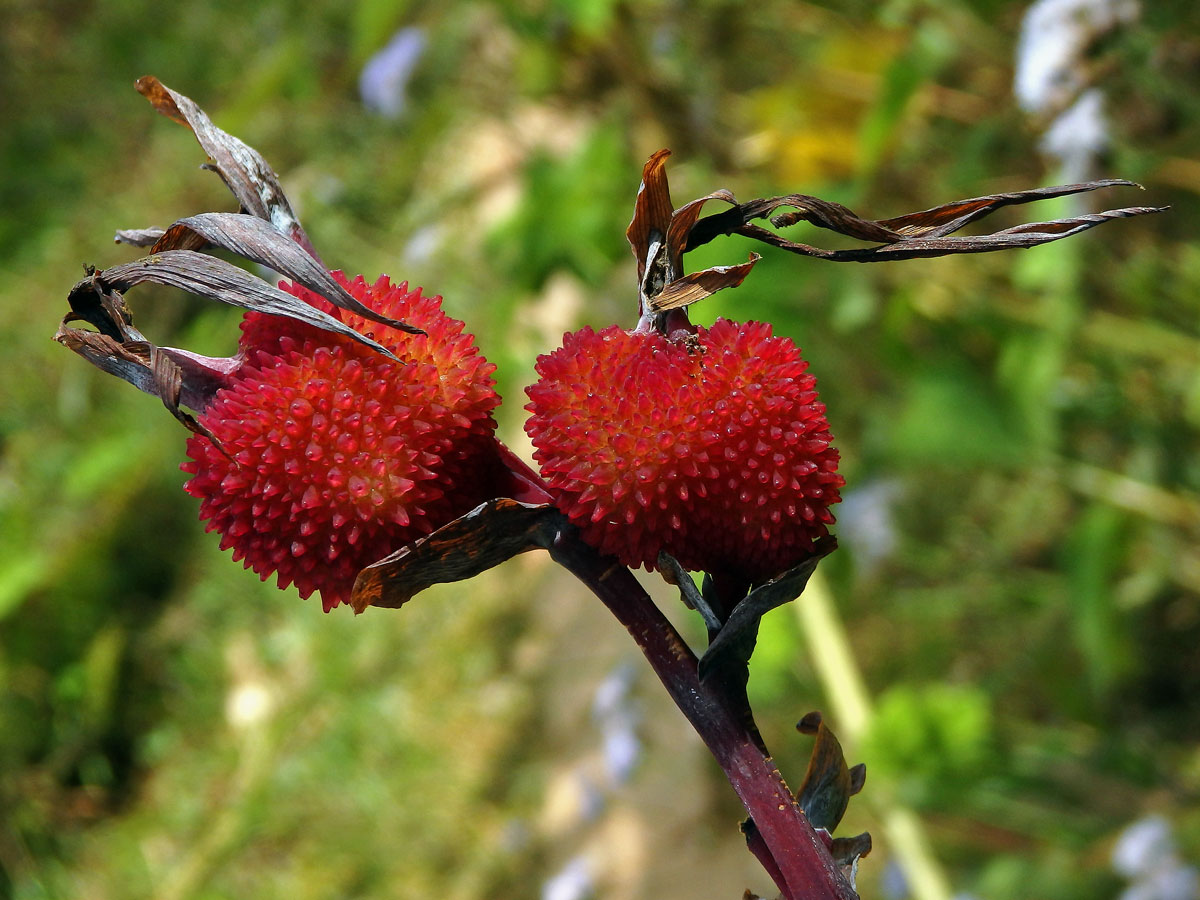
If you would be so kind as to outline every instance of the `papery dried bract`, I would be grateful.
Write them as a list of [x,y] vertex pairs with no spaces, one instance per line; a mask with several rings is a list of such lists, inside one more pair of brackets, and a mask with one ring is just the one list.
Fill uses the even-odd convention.
[[203,213],[178,220],[159,237],[151,248],[152,255],[171,250],[202,250],[212,247],[218,247],[266,267],[315,292],[337,307],[372,321],[418,334],[423,332],[414,326],[387,317],[359,302],[311,255],[265,220],[250,215],[237,213]]
[[716,198],[733,204],[733,195],[723,190],[691,202],[677,210],[673,209],[665,167],[670,151],[663,149],[652,155],[643,168],[642,182],[635,202],[635,211],[626,235],[637,261],[640,304],[644,315],[682,308],[705,298],[722,289],[739,286],[760,257],[752,253],[748,262],[740,265],[715,267],[685,276],[682,261],[688,235],[705,203]]
[[[925,210],[883,220],[867,220],[841,204],[804,194],[792,194],[738,203],[733,194],[722,188],[674,210],[664,165],[671,151],[663,149],[652,155],[646,163],[627,236],[637,262],[639,293],[643,315],[686,307],[720,290],[739,285],[759,258],[755,253],[745,264],[715,267],[685,276],[682,256],[720,236],[738,234],[787,251],[832,261],[873,262],[1027,248],[1074,235],[1110,220],[1165,211],[1165,207],[1131,207],[1037,223],[1030,223],[982,236],[950,237],[954,231],[1003,207],[1116,186],[1140,186],[1122,179],[1107,179],[1087,183],[1038,188],[955,201]],[[753,222],[768,218],[775,227],[786,227],[802,221],[859,240],[878,243],[875,247],[831,251],[791,241]],[[700,219],[701,209],[712,199],[729,204],[732,208]]]
[[276,229],[297,242],[313,255],[317,255],[308,237],[292,209],[275,173],[258,151],[214,125],[211,120],[197,104],[189,98],[169,88],[153,76],[143,76],[134,85],[160,113],[190,129],[206,153],[213,161],[213,168],[248,214],[270,222]]
[[372,606],[399,608],[421,591],[434,584],[464,580],[496,566],[514,556],[532,549],[547,547],[556,531],[567,526],[560,513],[549,505],[523,503],[507,498],[499,498],[483,504],[432,533],[363,569],[357,577],[350,603],[357,614]]
[[[960,200],[918,212],[881,220],[866,220],[842,205],[800,193],[753,200],[697,221],[687,237],[685,253],[723,235],[738,234],[798,254],[834,261],[873,262],[1027,248],[1065,238],[1112,220],[1165,211],[1166,207],[1131,207],[1049,221],[1024,224],[987,235],[951,237],[955,231],[1003,207],[1116,186],[1141,187],[1123,179],[1109,179],[1081,184],[1047,187]],[[757,219],[769,219],[777,227],[786,227],[801,221],[860,240],[878,242],[880,246],[832,251],[790,241],[752,222]],[[774,215],[787,206],[793,211]]]
[[865,766],[861,764],[850,768],[846,763],[840,743],[825,723],[820,713],[814,712],[805,716],[796,726],[801,733],[814,735],[815,741],[809,764],[800,788],[797,792],[797,801],[814,826],[832,832],[841,821],[851,796],[861,791],[865,778]]

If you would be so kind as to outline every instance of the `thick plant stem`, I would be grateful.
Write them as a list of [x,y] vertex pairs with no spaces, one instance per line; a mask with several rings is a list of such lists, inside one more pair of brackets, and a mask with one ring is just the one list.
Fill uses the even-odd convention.
[[670,695],[708,747],[748,811],[762,843],[752,839],[751,846],[762,859],[764,847],[770,858],[762,860],[784,897],[793,900],[857,900],[857,895],[841,874],[824,844],[800,809],[774,763],[757,742],[739,706],[717,687],[699,682],[696,656],[627,569],[580,541],[571,529],[562,529],[548,548],[553,558],[580,579],[608,608],[630,633]]

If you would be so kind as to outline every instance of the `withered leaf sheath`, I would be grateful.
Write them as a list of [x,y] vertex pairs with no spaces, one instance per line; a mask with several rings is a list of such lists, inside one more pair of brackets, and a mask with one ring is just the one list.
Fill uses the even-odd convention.
[[[1072,236],[1112,220],[1166,211],[1167,207],[1126,207],[1043,222],[1028,223],[986,235],[956,236],[954,232],[1004,207],[1118,186],[1141,187],[1125,179],[1105,179],[1086,183],[1038,188],[955,201],[922,211],[882,220],[867,220],[838,203],[803,194],[790,194],[738,203],[730,191],[722,189],[673,209],[665,172],[668,150],[660,150],[648,159],[627,236],[638,264],[638,283],[643,313],[659,313],[687,306],[722,289],[739,285],[759,258],[755,253],[747,263],[709,269],[688,275],[683,272],[683,255],[723,235],[739,235],[798,254],[838,262],[878,262],[1027,248]],[[779,229],[802,221],[876,246],[832,251],[788,240],[754,222],[766,219]],[[731,205],[726,210],[701,218],[702,209],[713,200]]]

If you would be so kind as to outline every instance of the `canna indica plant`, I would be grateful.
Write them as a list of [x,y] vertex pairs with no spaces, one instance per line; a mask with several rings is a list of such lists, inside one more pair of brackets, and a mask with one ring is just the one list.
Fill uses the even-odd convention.
[[[840,205],[798,194],[741,202],[723,190],[675,208],[667,185],[664,149],[646,162],[627,235],[637,263],[638,318],[632,327],[583,328],[536,362],[539,381],[528,388],[527,424],[540,472],[528,467],[495,437],[493,368],[439,298],[384,276],[372,279],[327,270],[297,219],[273,171],[256,151],[216,127],[193,101],[147,76],[136,85],[158,111],[191,129],[241,208],[238,213],[200,213],[163,228],[118,232],[118,240],[151,249],[140,261],[89,272],[72,290],[56,339],[98,367],[157,397],[191,433],[184,449],[187,492],[200,500],[200,515],[232,556],[261,577],[321,598],[324,608],[400,607],[430,584],[467,578],[522,552],[542,548],[586,585],[629,631],[670,695],[707,745],[749,813],[742,832],[784,898],[853,898],[857,861],[870,850],[870,836],[830,837],[866,772],[846,764],[835,736],[814,712],[797,729],[816,738],[812,760],[797,792],[788,788],[757,732],[744,688],[761,615],[799,595],[817,563],[837,546],[829,530],[844,481],[815,378],[793,342],[755,321],[692,325],[687,307],[746,279],[758,259],[686,274],[684,254],[720,236],[736,234],[797,254],[830,260],[867,262],[1036,246],[1111,220],[1159,211],[1141,206],[1021,226],[983,236],[961,237],[954,232],[1000,207],[1131,182],[1112,180],[974,198],[891,219],[866,221]],[[123,294],[143,281],[165,284],[245,309],[237,355],[219,359],[152,344],[133,325]],[[632,576],[631,566],[660,571],[705,622],[710,644],[698,659]],[[779,229],[803,220],[870,244],[835,252],[793,242],[756,223],[765,218]],[[221,248],[283,276],[276,286],[205,251]],[[702,217],[712,200],[727,208]]]

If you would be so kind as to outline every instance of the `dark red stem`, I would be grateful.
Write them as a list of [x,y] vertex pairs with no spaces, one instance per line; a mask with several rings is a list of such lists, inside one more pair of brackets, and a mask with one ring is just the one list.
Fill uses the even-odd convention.
[[751,835],[750,846],[772,876],[784,897],[793,900],[857,900],[857,895],[843,877],[824,844],[801,811],[773,761],[758,744],[740,706],[717,687],[699,683],[696,656],[628,570],[580,541],[571,530],[562,530],[549,548],[553,558],[585,583],[627,629],[676,703],[706,744],[746,808],[758,832],[759,841]]

